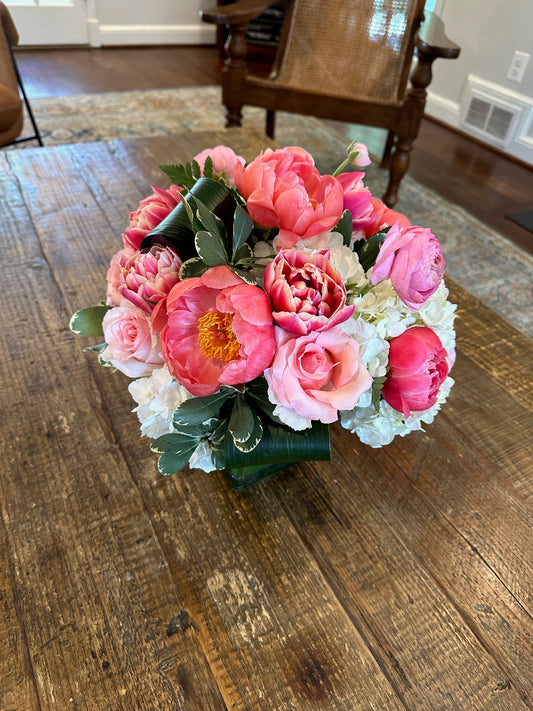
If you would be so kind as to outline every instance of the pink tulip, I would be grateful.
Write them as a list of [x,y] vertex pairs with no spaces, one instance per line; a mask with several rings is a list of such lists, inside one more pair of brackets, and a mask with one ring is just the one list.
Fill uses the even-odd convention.
[[371,283],[376,284],[380,281],[390,278],[399,297],[411,310],[416,311],[437,289],[440,284],[444,274],[444,260],[439,242],[429,229],[413,226],[402,230],[397,223],[389,231],[381,248],[371,275]]
[[340,219],[343,209],[343,190],[338,180],[331,175],[322,176],[318,171],[310,154],[298,147],[289,147],[273,151],[268,148],[246,167],[236,164],[235,169],[235,179],[237,187],[247,201],[247,209],[253,220],[261,226],[269,228],[279,227],[279,232],[276,238],[276,249],[290,248],[298,241],[331,229]]
[[[314,419],[328,424],[337,420],[339,410],[349,410],[355,407],[361,395],[371,387],[372,379],[361,360],[358,342],[337,328],[322,332],[313,332],[305,336],[295,337],[276,326],[276,338],[278,345],[272,366],[264,372],[269,386],[269,400],[287,410],[279,414],[283,421],[297,429],[303,429],[310,426]],[[291,420],[291,412],[296,415],[296,423]],[[304,422],[298,426],[298,418],[304,418]]]
[[180,202],[180,191],[183,189],[173,184],[167,190],[152,186],[154,193],[141,201],[137,210],[129,214],[130,225],[122,236],[124,245],[127,248],[139,249],[145,236],[155,228]]
[[407,417],[413,412],[423,411],[433,406],[437,401],[439,389],[449,373],[449,358],[437,334],[430,328],[423,326],[416,326],[408,329],[404,333],[390,341],[389,360],[389,371],[381,393],[387,403]]
[[264,277],[265,290],[271,300],[273,307],[273,317],[278,324],[290,332],[300,335],[304,335],[312,331],[321,331],[329,329],[350,318],[355,307],[346,305],[346,290],[340,274],[334,269],[329,259],[329,249],[309,255],[304,252],[295,250],[281,250],[273,261],[267,265]]
[[235,165],[238,161],[241,165],[245,165],[245,160],[242,156],[238,155],[229,147],[223,145],[219,145],[212,148],[203,150],[202,152],[196,155],[194,159],[199,165],[203,176],[203,171],[206,158],[210,157],[213,164],[213,172],[216,177],[220,177],[231,187],[235,187],[234,171]]
[[200,277],[189,278],[175,285],[166,300],[167,322],[161,333],[162,351],[170,371],[193,395],[204,396],[218,392],[220,385],[238,385],[252,380],[261,374],[271,363],[275,349],[271,310],[268,298],[260,288],[246,283],[225,265],[210,268]]
[[141,252],[137,250],[127,249],[121,250],[112,258],[111,263],[107,276],[108,283],[107,298],[107,305],[116,306],[124,297],[144,311],[150,313],[158,302],[166,297],[172,288],[179,280],[179,271],[182,261],[172,248],[156,244],[152,246],[148,252]]
[[109,309],[105,314],[102,325],[107,346],[102,353],[102,359],[109,362],[116,368],[131,378],[138,378],[149,374],[156,368],[160,368],[163,362],[158,339],[151,327],[150,317],[143,311],[139,309],[126,299],[122,299],[119,306]]
[[371,219],[373,210],[371,202],[372,196],[371,192],[363,184],[364,172],[351,172],[349,173],[341,173],[337,177],[343,188],[344,197],[343,208],[350,211],[352,219],[352,227],[353,231],[364,229]]

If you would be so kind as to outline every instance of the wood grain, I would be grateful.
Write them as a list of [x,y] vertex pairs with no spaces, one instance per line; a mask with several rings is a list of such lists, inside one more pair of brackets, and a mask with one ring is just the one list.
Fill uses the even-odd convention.
[[0,553],[5,564],[0,572],[0,709],[10,711],[130,709],[265,710],[516,710],[533,708],[532,580],[533,422],[531,397],[533,344],[452,282],[451,298],[459,303],[456,386],[435,423],[382,450],[371,450],[337,425],[332,428],[332,463],[304,463],[242,494],[233,493],[222,474],[185,471],[170,478],[159,474],[147,440],[140,435],[126,376],[103,369],[66,327],[72,311],[103,299],[108,259],[119,248],[128,213],[154,184],[167,185],[158,164],[188,160],[203,147],[226,141],[247,157],[267,144],[262,136],[244,131],[146,139],[12,152],[0,156],[4,304],[0,334],[1,403],[4,416],[0,437],[4,466],[0,470]]

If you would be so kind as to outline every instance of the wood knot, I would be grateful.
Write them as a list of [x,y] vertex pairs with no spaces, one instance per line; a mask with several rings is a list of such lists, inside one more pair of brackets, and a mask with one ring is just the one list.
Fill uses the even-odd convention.
[[167,627],[166,633],[168,637],[178,633],[185,633],[190,627],[198,631],[198,627],[186,610],[181,610],[178,615],[174,616],[170,621]]

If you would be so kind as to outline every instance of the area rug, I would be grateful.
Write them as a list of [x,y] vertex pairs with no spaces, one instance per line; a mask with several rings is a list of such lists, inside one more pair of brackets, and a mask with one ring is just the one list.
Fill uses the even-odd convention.
[[[446,271],[456,281],[527,335],[533,338],[533,257],[459,207],[448,202],[407,175],[403,181],[397,209],[408,215],[413,224],[430,226],[441,242],[446,259]],[[121,138],[219,129],[225,125],[219,86],[146,91],[118,92],[32,100],[32,106],[46,146],[89,141],[108,141]],[[331,172],[341,162],[348,139],[318,119],[281,113],[277,116],[276,139],[280,145],[301,145],[312,153],[320,170],[325,173]],[[353,127],[351,138],[365,141],[373,152],[380,153],[384,132]],[[375,195],[382,195],[386,189],[387,173],[373,164],[367,172],[365,182]],[[243,125],[264,130],[264,110],[249,107],[245,109]],[[26,149],[33,143],[19,145]]]

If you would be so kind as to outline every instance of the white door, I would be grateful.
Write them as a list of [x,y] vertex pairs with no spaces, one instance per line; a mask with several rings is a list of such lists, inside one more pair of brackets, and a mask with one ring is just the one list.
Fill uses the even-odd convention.
[[20,35],[20,45],[39,45],[88,44],[87,0],[5,0]]

